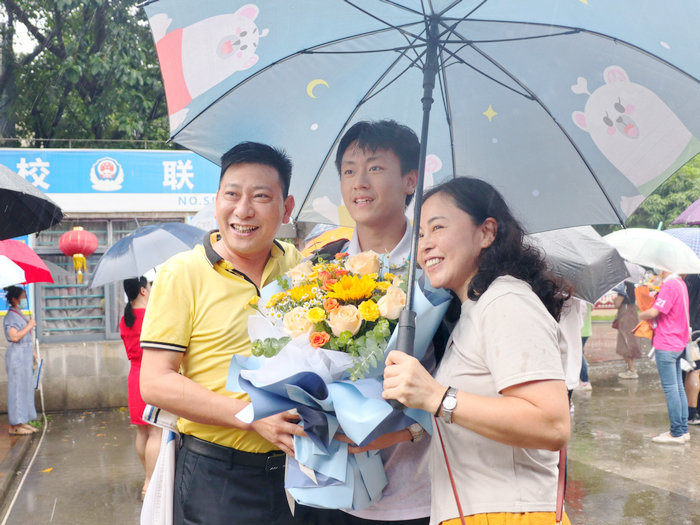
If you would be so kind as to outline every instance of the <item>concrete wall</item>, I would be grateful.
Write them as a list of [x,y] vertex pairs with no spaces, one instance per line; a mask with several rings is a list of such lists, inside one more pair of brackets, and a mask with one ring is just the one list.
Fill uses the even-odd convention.
[[[101,341],[80,343],[44,344],[40,346],[41,356],[44,360],[42,375],[45,407],[47,411],[126,406],[128,402],[127,385],[127,378],[130,366],[122,342],[118,341]],[[7,378],[4,362],[6,344],[3,340],[0,347],[0,357],[4,365],[0,365],[0,412],[7,412]],[[38,412],[41,405],[37,391],[36,405]]]

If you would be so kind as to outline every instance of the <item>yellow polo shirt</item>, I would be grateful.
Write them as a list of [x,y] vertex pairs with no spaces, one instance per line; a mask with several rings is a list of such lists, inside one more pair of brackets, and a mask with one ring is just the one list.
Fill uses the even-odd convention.
[[[141,346],[145,348],[184,352],[180,373],[212,391],[226,396],[249,401],[248,394],[228,392],[225,388],[230,362],[234,354],[250,356],[251,347],[247,327],[247,318],[254,310],[244,308],[250,298],[258,293],[257,287],[227,261],[221,259],[211,246],[211,240],[216,238],[216,233],[205,237],[203,244],[170,258],[160,270],[150,295],[141,335]],[[179,431],[210,442],[248,452],[261,453],[276,450],[274,446],[255,432],[197,423],[181,418],[177,421]],[[298,264],[302,256],[291,244],[275,241],[262,276],[262,286],[270,283],[279,275]]]

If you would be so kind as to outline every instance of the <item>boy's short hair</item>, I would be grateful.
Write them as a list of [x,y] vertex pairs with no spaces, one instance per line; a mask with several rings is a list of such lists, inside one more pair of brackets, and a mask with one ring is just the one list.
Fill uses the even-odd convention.
[[284,151],[265,144],[254,142],[242,142],[233,147],[221,156],[221,162],[220,185],[223,177],[226,172],[231,166],[241,164],[259,164],[269,166],[275,169],[278,173],[284,199],[288,197],[292,168],[292,162],[288,156]]
[[[418,170],[420,151],[420,145],[418,137],[412,129],[393,120],[383,120],[379,121],[362,121],[358,122],[348,129],[341,139],[338,146],[335,161],[335,165],[340,175],[343,155],[349,146],[355,142],[360,149],[373,152],[379,149],[391,151],[399,158],[402,177],[413,170]],[[406,207],[411,202],[413,195],[406,196]]]

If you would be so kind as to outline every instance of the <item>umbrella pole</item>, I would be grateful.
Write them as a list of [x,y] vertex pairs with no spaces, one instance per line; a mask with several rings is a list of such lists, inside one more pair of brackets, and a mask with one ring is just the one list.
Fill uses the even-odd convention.
[[[401,312],[398,323],[397,348],[412,356],[414,352],[415,324],[416,314],[413,309],[417,258],[417,248],[423,192],[424,175],[427,149],[430,113],[433,100],[433,93],[438,67],[438,17],[433,17],[430,22],[427,32],[427,45],[425,63],[423,71],[423,87],[424,91],[422,99],[423,113],[420,143],[420,150],[416,189],[414,195],[413,233],[411,241],[410,257],[408,263],[408,274],[407,299],[405,308]],[[389,403],[396,408],[405,408],[402,404],[392,399]]]

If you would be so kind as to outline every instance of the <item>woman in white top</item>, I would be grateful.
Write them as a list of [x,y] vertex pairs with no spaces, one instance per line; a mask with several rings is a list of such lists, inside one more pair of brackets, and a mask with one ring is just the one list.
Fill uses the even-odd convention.
[[[415,359],[397,350],[388,353],[383,396],[434,413],[443,438],[466,524],[505,523],[512,525],[554,523],[558,473],[558,450],[564,446],[570,434],[569,410],[562,359],[565,344],[556,325],[563,304],[571,292],[548,276],[540,252],[523,244],[524,232],[497,191],[487,183],[473,178],[456,178],[427,192],[423,205],[417,259],[433,286],[451,289],[462,302],[462,313],[434,378]],[[440,439],[431,440],[430,458],[432,486],[431,523],[460,524],[456,500],[449,478]]]

